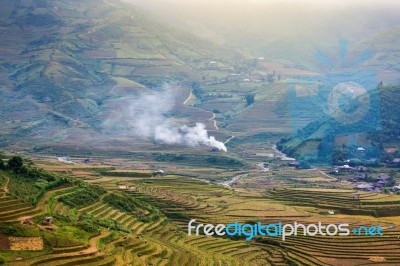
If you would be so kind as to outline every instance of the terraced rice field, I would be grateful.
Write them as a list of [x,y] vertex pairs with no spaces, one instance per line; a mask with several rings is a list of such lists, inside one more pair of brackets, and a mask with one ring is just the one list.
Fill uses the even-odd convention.
[[[265,194],[268,198],[284,202],[289,205],[306,206],[311,206],[323,209],[336,210],[342,214],[369,215],[378,217],[393,216],[398,216],[400,213],[398,206],[400,203],[400,196],[396,195],[371,193],[365,192],[358,192],[350,190],[335,191],[324,189],[279,189]],[[354,199],[353,194],[360,194],[359,199]]]
[[[237,191],[183,176],[149,177],[97,177],[87,181],[105,187],[108,192],[97,201],[77,209],[77,215],[88,214],[99,220],[113,219],[123,230],[114,235],[113,231],[106,228],[100,234],[91,238],[87,244],[51,248],[47,253],[31,258],[13,262],[9,265],[172,265],[340,265],[365,265],[372,264],[377,260],[384,261],[385,265],[400,265],[398,237],[400,233],[398,227],[388,230],[390,223],[386,221],[380,224],[385,228],[384,236],[367,237],[363,236],[334,237],[320,236],[311,237],[301,235],[289,237],[284,242],[279,238],[268,238],[268,242],[255,239],[249,241],[218,237],[194,236],[187,236],[187,224],[190,219],[196,219],[198,223],[223,223],[260,221],[264,224],[282,222],[292,223],[296,221],[306,224],[313,223],[317,220],[327,223],[349,223],[351,227],[373,224],[377,217],[362,221],[362,216],[338,215],[326,215],[327,210],[339,210],[361,211],[361,215],[378,210],[393,210],[400,202],[400,196],[361,192],[360,200],[356,202],[352,196],[353,190],[308,189],[296,188],[257,192],[242,190]],[[10,196],[5,186],[0,193],[0,218],[5,221],[14,221],[27,216],[34,216],[48,212],[69,216],[74,212],[71,208],[61,203],[57,199],[71,192],[70,187],[60,188],[46,192],[35,207]],[[122,211],[104,202],[103,198],[111,193],[124,193],[147,204],[157,207],[161,212],[160,218],[145,222],[133,212]],[[148,214],[148,210],[143,210],[144,215]],[[96,168],[88,171],[98,171]],[[71,166],[71,173],[75,171]]]
[[81,246],[64,248],[60,248],[56,249],[53,253],[41,256],[26,260],[23,260],[16,262],[9,263],[13,266],[40,265],[114,265],[114,259],[112,256],[104,254],[97,248],[97,244],[100,239],[105,237],[111,233],[107,232],[102,232],[102,233],[90,239],[88,247]]
[[[194,218],[200,222],[212,223],[237,221],[241,222],[259,220],[265,223],[283,221],[292,222],[297,221],[306,224],[311,223],[317,218],[302,210],[294,208],[292,214],[288,214],[292,207],[278,203],[284,199],[302,204],[307,197],[319,195],[318,199],[348,207],[353,201],[352,195],[353,191],[343,190],[334,191],[321,189],[309,189],[309,195],[304,189],[295,189],[286,191],[276,191],[267,197],[275,197],[274,201],[263,199],[263,196],[247,198],[233,197],[231,191],[225,190],[219,195],[220,187],[199,183],[195,180],[185,180],[176,185],[171,184],[179,182],[173,177],[163,177],[157,185],[138,186],[127,192],[142,198],[148,202],[154,204],[167,213],[185,213],[188,217],[170,218],[185,231],[187,226],[188,218]],[[272,244],[253,242],[235,241],[202,236],[196,237],[186,236],[184,242],[198,249],[239,258],[254,263],[259,264],[261,260],[268,264],[279,265],[287,265],[291,263],[297,263],[297,265],[353,265],[373,263],[374,258],[384,259],[386,264],[395,265],[399,262],[398,252],[400,247],[397,236],[400,234],[399,230],[392,230],[379,237],[351,236],[345,238],[337,237],[308,237],[300,235],[288,238],[284,242],[278,239]],[[362,192],[361,199],[365,201],[365,206],[374,206],[378,203],[396,206],[397,202],[396,196]],[[326,222],[343,222],[342,218],[322,216],[318,218]],[[226,207],[212,205],[208,202],[217,202],[214,196],[218,194],[217,198],[227,202]],[[350,226],[364,226],[365,222],[356,219],[350,222]],[[268,209],[265,213],[260,212],[261,209]],[[287,211],[278,216],[280,210]],[[192,188],[198,193],[189,192]],[[295,196],[302,197],[301,201]]]
[[21,217],[37,215],[41,211],[40,209],[36,209],[32,206],[31,205],[11,196],[11,195],[4,191],[0,192],[0,222],[14,221]]

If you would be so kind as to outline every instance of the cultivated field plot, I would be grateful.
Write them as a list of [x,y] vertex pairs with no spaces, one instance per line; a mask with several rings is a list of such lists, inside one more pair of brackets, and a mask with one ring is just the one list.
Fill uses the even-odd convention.
[[313,206],[320,209],[331,210],[336,210],[338,213],[356,215],[368,215],[378,217],[398,216],[399,214],[400,195],[381,194],[365,192],[358,192],[350,190],[315,189],[300,188],[298,189],[295,188],[291,189],[276,189],[265,194],[267,197],[276,200],[284,202],[290,205],[301,206]]
[[[36,205],[32,206],[12,197],[7,192],[7,175],[3,176],[0,183],[4,187],[0,201],[24,207],[8,218],[12,221],[25,220],[30,216],[34,221],[33,228],[37,226],[35,218],[50,214],[58,219],[76,219],[80,217],[88,217],[106,226],[99,232],[74,241],[68,240],[62,247],[46,240],[43,253],[24,255],[21,250],[22,261],[13,261],[10,265],[85,265],[275,265],[331,265],[358,265],[382,261],[391,266],[400,263],[397,221],[391,217],[380,219],[373,216],[393,209],[398,203],[400,196],[361,192],[359,201],[353,200],[353,190],[341,189],[307,188],[269,189],[249,189],[244,185],[237,188],[229,188],[185,175],[155,175],[149,167],[135,168],[125,165],[123,160],[113,160],[116,164],[100,164],[101,158],[97,159],[97,164],[69,164],[42,158],[39,165],[50,171],[75,176],[80,183],[47,191]],[[319,221],[323,223],[348,223],[352,226],[379,224],[385,228],[384,236],[369,237],[363,236],[334,237],[320,236],[311,237],[300,234],[282,241],[279,237],[255,238],[250,240],[187,235],[187,224],[190,219],[196,219],[197,223],[228,224],[233,222],[292,223],[296,221],[307,224]],[[60,238],[62,234],[73,238],[74,226],[64,225],[56,220],[56,231],[46,233],[46,237]],[[320,174],[312,171],[298,171],[284,167],[280,174],[287,176],[295,175],[299,178],[313,178]],[[257,170],[246,175],[242,180],[256,183],[261,173]],[[206,173],[205,168],[199,167],[190,170]],[[7,214],[9,206],[4,204],[0,206]],[[283,178],[270,174],[273,179]],[[328,214],[333,209],[334,214]],[[394,224],[394,230],[389,228]]]

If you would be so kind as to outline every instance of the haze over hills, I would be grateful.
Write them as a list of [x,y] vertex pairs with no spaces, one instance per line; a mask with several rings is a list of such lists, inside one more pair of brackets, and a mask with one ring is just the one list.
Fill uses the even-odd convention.
[[338,45],[338,40],[347,40],[349,45],[349,52],[356,48],[359,44],[380,32],[391,28],[400,24],[400,20],[397,13],[398,4],[394,1],[380,1],[379,3],[372,1],[322,1],[318,2],[308,1],[225,1],[186,1],[172,0],[168,1],[152,0],[148,1],[134,0],[124,0],[136,5],[144,7],[178,27],[223,44],[227,46],[239,48],[249,52],[256,57],[260,56],[294,66],[318,71],[326,70],[326,66],[319,61],[316,55],[319,51],[331,58],[340,60],[340,53]]
[[394,27],[376,34],[359,44],[353,51],[354,54],[360,54],[361,51],[370,50],[372,57],[364,63],[369,66],[375,69],[380,69],[380,80],[384,80],[388,83],[399,83],[400,79],[399,74],[400,65],[399,60],[400,44],[399,46],[400,32],[400,26]]
[[[100,141],[108,135],[130,135],[131,128],[107,124],[108,119],[117,119],[114,111],[128,113],[131,100],[137,99],[140,94],[153,92],[162,89],[168,83],[174,84],[178,91],[171,93],[178,97],[177,102],[182,103],[189,93],[189,89],[177,89],[181,86],[189,86],[193,80],[201,80],[202,75],[194,68],[212,59],[222,62],[233,62],[236,53],[190,35],[170,28],[151,18],[147,14],[115,1],[93,1],[80,2],[72,1],[1,1],[2,8],[0,25],[2,57],[0,63],[1,86],[2,146],[14,143],[15,139],[22,138],[26,141],[50,142],[65,141],[71,144]],[[189,121],[208,123],[209,114],[198,111],[175,111],[175,115]],[[124,124],[129,117],[120,117],[119,124]],[[135,136],[130,136],[123,141],[127,142]],[[196,117],[190,117],[194,113]]]

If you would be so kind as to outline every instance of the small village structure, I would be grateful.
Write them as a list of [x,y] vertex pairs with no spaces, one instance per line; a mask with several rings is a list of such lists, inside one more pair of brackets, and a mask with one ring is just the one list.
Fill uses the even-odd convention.
[[391,166],[394,167],[400,167],[400,158],[394,158],[391,163]]
[[299,169],[300,165],[301,164],[297,161],[291,161],[289,164],[290,167],[294,167],[295,169]]
[[165,174],[165,171],[160,169],[159,169],[155,171],[154,170],[154,175],[157,176],[161,176]]

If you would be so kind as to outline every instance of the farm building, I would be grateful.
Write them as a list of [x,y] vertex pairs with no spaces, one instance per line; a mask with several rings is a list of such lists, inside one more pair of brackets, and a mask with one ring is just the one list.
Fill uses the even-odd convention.
[[155,171],[154,170],[154,175],[158,176],[166,174],[165,173],[165,171],[164,171],[160,169],[159,169]]
[[373,185],[369,184],[361,184],[357,185],[353,188],[357,190],[369,191],[372,191],[376,188]]
[[379,181],[374,185],[377,187],[383,187],[387,185],[387,181]]
[[391,179],[390,178],[389,176],[384,174],[380,174],[377,178],[377,180],[387,182]]
[[353,196],[353,199],[355,199],[359,200],[360,198],[360,194],[359,193],[355,193],[351,196]]
[[42,224],[44,224],[49,225],[53,223],[53,217],[49,216],[44,218],[43,217]]
[[299,168],[300,164],[298,161],[291,161],[289,164],[290,167],[293,167],[297,169]]
[[361,153],[365,152],[365,148],[361,147],[358,147],[356,151]]
[[340,166],[334,169],[337,170],[339,172],[349,172],[353,170],[353,168],[348,165],[342,165],[344,166]]
[[393,153],[397,151],[397,148],[393,147],[390,147],[385,149],[386,153],[390,153],[389,154]]
[[394,191],[400,191],[400,185],[396,186],[395,186],[391,189]]
[[391,163],[391,166],[396,167],[400,167],[400,158],[394,158]]

